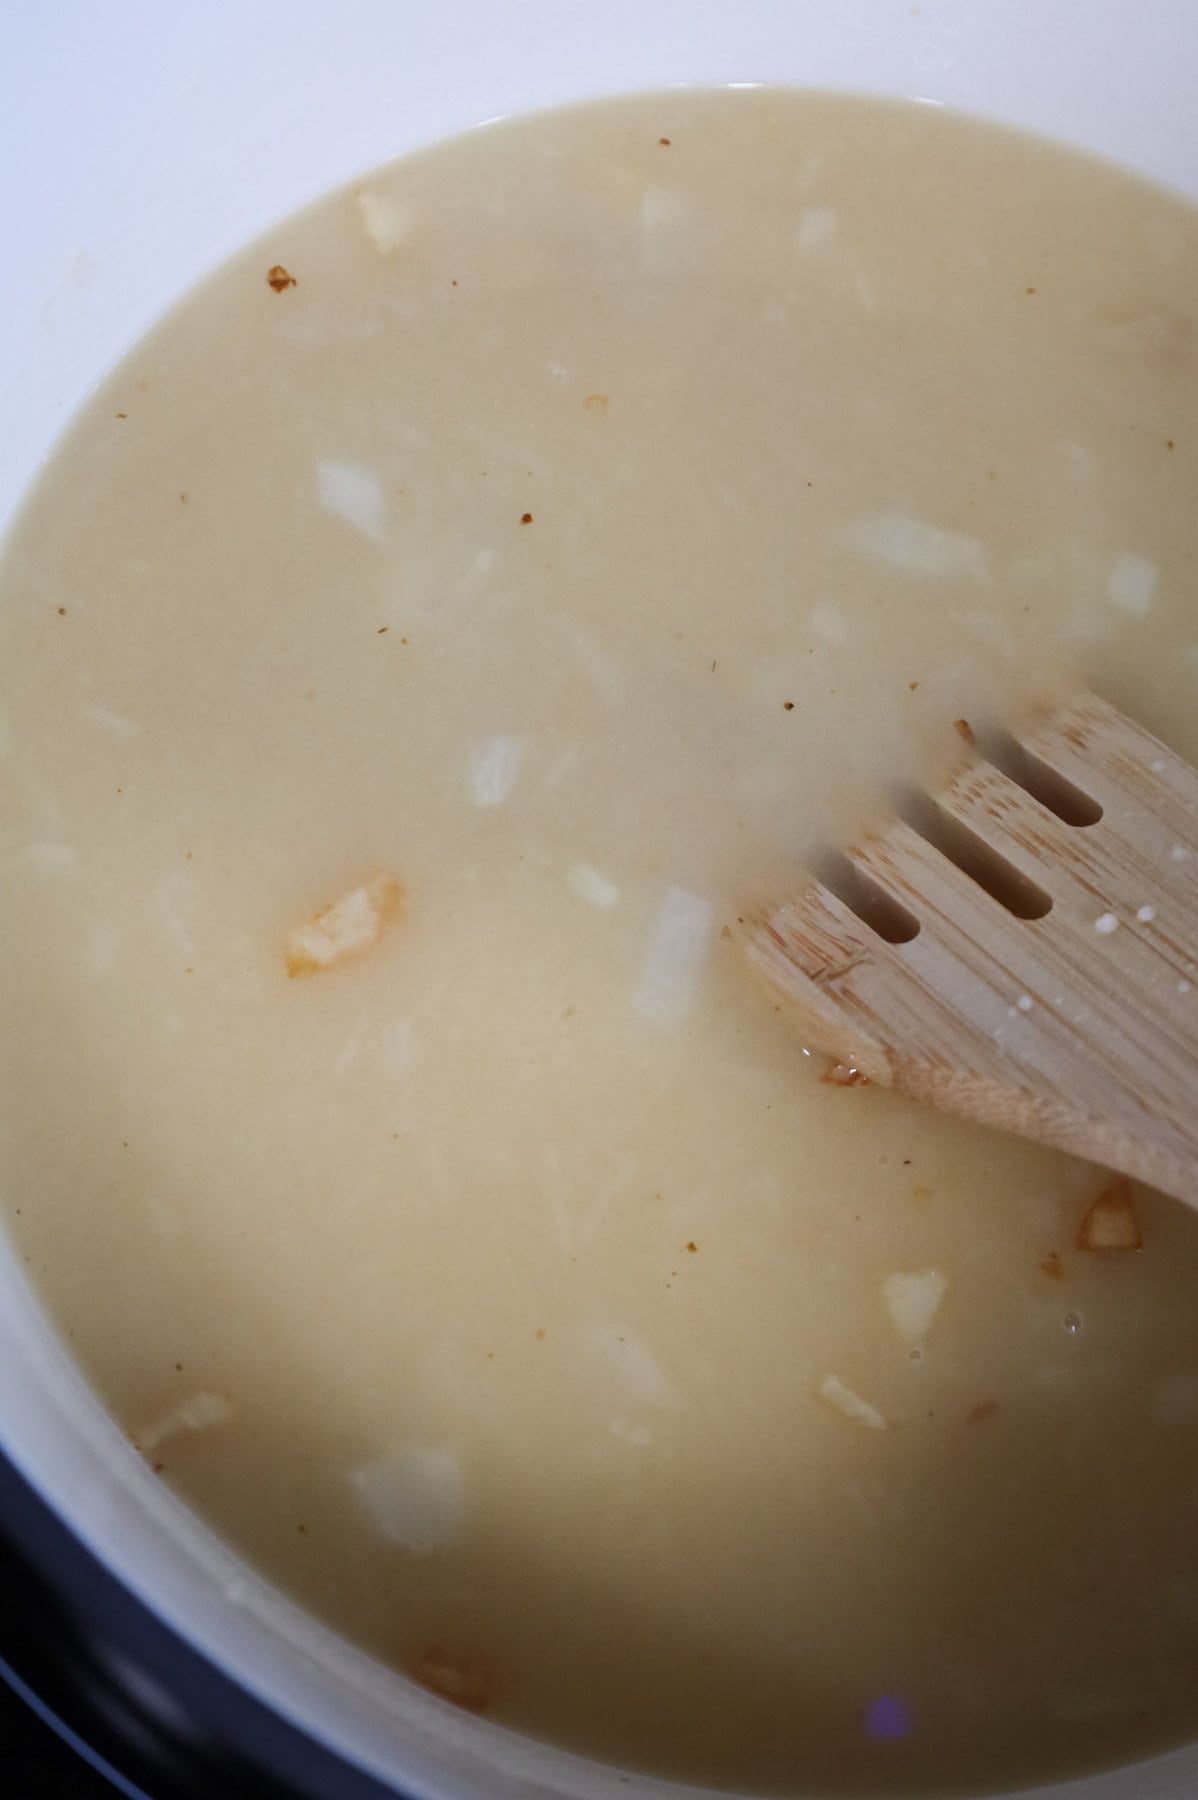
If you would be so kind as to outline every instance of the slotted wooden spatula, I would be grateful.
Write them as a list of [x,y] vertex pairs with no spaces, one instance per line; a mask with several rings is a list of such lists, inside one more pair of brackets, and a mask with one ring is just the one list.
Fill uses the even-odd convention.
[[[914,825],[899,821],[849,852],[851,905],[821,882],[768,912],[748,936],[747,953],[793,1010],[807,1040],[862,1075],[938,1108],[1071,1151],[1198,1205],[1198,773],[1111,705],[1088,693],[1020,736],[1017,771],[1049,804],[975,752]],[[882,896],[883,934],[866,920],[869,894]]]

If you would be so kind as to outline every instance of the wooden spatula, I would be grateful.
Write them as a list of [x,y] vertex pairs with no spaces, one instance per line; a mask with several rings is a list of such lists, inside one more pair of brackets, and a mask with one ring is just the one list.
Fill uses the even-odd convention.
[[1087,693],[1013,741],[1001,759],[1012,775],[982,758],[962,721],[973,754],[913,823],[898,822],[853,849],[844,865],[846,880],[818,883],[770,911],[749,933],[748,954],[793,1009],[806,1040],[866,1078],[953,1113],[1078,1153],[1198,1206],[1198,773],[1111,705]]

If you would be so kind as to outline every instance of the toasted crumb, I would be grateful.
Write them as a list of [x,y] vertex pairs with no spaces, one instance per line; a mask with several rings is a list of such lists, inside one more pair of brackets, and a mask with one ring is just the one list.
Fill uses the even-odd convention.
[[1129,1181],[1121,1176],[1099,1195],[1085,1215],[1079,1228],[1076,1241],[1080,1249],[1093,1251],[1110,1250],[1137,1250],[1143,1247],[1143,1236]]
[[594,393],[587,396],[585,404],[587,408],[595,412],[606,412],[609,404],[608,398],[605,394]]
[[230,1422],[234,1417],[234,1407],[226,1397],[201,1389],[138,1430],[131,1439],[141,1454],[148,1457],[164,1442],[180,1433],[201,1432]]
[[392,876],[380,871],[330,904],[288,935],[283,949],[288,977],[293,978],[312,975],[361,957],[378,943],[386,926],[398,916],[403,898],[403,886]]
[[1044,1274],[1052,1279],[1059,1280],[1064,1279],[1064,1267],[1059,1253],[1051,1250],[1040,1262],[1039,1267]]
[[959,736],[968,743],[973,744],[975,741],[973,732],[968,720],[959,717],[954,723],[954,728]]
[[841,1061],[832,1062],[820,1078],[822,1083],[839,1087],[851,1087],[869,1084],[869,1078],[861,1071],[852,1065]]
[[268,272],[267,279],[270,286],[276,293],[280,293],[291,287],[295,287],[297,283],[296,278],[289,273],[282,265],[274,265]]
[[990,1397],[979,1402],[972,1408],[967,1417],[966,1424],[980,1424],[990,1420],[999,1412],[998,1403]]
[[464,1666],[436,1649],[430,1649],[411,1671],[417,1681],[441,1697],[472,1712],[483,1712],[492,1697],[494,1683],[489,1671],[477,1666]]

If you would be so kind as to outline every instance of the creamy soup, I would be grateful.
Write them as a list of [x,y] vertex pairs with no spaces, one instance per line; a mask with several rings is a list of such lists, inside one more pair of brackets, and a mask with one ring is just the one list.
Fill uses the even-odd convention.
[[189,295],[129,356],[69,432],[8,539],[2,575],[3,1187],[13,1247],[136,1454],[254,1565],[353,1640],[460,1706],[629,1767],[769,1792],[993,1787],[1134,1758],[1198,1733],[1198,1219],[1152,1192],[1133,1194],[1141,1251],[1079,1249],[1080,1222],[1110,1179],[1102,1169],[930,1115],[873,1089],[830,1086],[746,967],[736,921],[959,750],[954,719],[996,720],[1089,681],[1195,757],[1198,217],[1178,200],[1093,161],[928,108],[767,90],[645,96],[494,126],[389,166],[288,221]]

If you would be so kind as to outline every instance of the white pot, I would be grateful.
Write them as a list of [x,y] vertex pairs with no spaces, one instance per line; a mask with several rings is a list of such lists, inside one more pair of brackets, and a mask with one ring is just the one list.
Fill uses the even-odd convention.
[[[164,0],[42,0],[40,7],[7,8],[0,38],[0,526],[80,401],[147,324],[213,264],[293,207],[392,154],[487,118],[571,99],[678,84],[784,82],[920,97],[1035,129],[1114,158],[1198,197],[1198,135],[1192,83],[1198,64],[1196,0],[742,0],[720,8],[705,0],[442,0],[213,0],[187,7]],[[627,1778],[456,1712],[354,1652],[247,1573],[144,1471],[72,1368],[13,1263],[0,1256],[0,1440],[13,1461],[94,1554],[196,1647],[286,1717],[418,1800],[628,1795]],[[1074,1800],[1177,1800],[1198,1791],[1198,1747],[1053,1791]],[[681,1795],[692,1791],[638,1779],[634,1792]]]

